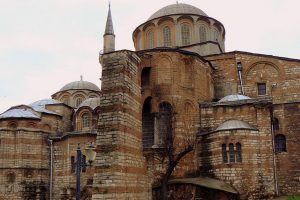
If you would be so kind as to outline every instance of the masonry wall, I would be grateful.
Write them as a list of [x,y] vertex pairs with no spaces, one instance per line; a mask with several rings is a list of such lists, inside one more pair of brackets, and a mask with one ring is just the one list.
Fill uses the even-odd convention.
[[102,95],[100,108],[101,112],[99,117],[98,132],[96,143],[97,143],[97,157],[95,163],[95,170],[93,186],[93,199],[97,200],[104,199],[151,199],[151,187],[149,182],[147,181],[145,159],[142,153],[141,116],[141,91],[138,79],[138,65],[140,60],[136,54],[125,50],[102,55],[100,59],[102,66]]
[[[232,185],[237,189],[240,194],[241,199],[254,199],[265,198],[273,196],[275,192],[274,176],[273,165],[271,125],[270,120],[270,107],[247,105],[241,105],[239,106],[218,106],[201,108],[201,127],[204,134],[207,130],[208,133],[200,136],[198,146],[198,158],[200,175],[207,176],[223,180]],[[236,153],[236,144],[240,142],[242,149],[242,162],[224,163],[222,159],[222,144],[226,144],[227,150],[230,143],[234,144]],[[235,119],[247,122],[258,129],[259,131],[238,129],[234,130],[228,130],[213,132],[209,132],[216,129],[221,124],[230,119]]]
[[49,180],[49,161],[47,137],[47,133],[40,130],[25,128],[0,128],[0,139],[1,143],[0,154],[0,199],[20,200],[23,199],[47,199],[49,192],[48,182]]

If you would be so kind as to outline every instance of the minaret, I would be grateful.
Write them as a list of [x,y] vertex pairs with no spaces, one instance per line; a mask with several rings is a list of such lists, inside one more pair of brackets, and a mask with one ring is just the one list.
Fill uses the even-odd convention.
[[107,53],[115,51],[115,37],[113,27],[112,19],[111,15],[110,4],[109,5],[109,9],[106,24],[105,32],[103,36],[104,40],[104,46],[103,53]]

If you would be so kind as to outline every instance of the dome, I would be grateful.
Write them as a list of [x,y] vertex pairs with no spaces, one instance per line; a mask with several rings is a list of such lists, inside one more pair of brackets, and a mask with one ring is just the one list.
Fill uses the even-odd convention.
[[235,95],[229,95],[224,97],[220,100],[217,102],[226,102],[235,101],[244,100],[251,99],[250,97],[243,95],[233,94]]
[[257,130],[256,128],[252,126],[248,123],[244,121],[238,120],[229,120],[225,122],[220,125],[215,131],[220,131],[229,130],[240,129]]
[[99,87],[97,86],[93,83],[86,81],[81,80],[79,81],[75,81],[67,84],[60,89],[60,93],[61,91],[72,90],[85,90],[100,91]]
[[174,4],[166,6],[162,8],[153,14],[148,20],[148,21],[150,20],[164,16],[178,14],[190,14],[194,15],[207,16],[207,14],[203,12],[203,11],[198,8],[191,5],[180,3],[176,3],[178,4]]
[[88,107],[92,109],[93,110],[100,105],[100,99],[99,97],[97,98],[91,98],[87,99],[80,104],[77,109],[77,110],[81,108],[82,107]]
[[16,106],[9,109],[0,115],[0,119],[15,118],[21,118],[36,119],[40,119],[40,117],[33,109],[29,107],[24,105],[19,105],[21,106]]
[[46,109],[45,106],[48,105],[58,104],[62,104],[63,103],[54,99],[43,99],[41,100],[40,100],[30,104],[29,106],[33,108],[35,111],[40,112],[51,114],[58,114],[54,112]]

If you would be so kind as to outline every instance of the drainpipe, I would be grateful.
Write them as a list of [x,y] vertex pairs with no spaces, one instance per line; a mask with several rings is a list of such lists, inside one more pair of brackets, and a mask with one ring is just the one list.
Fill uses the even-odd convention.
[[50,182],[49,195],[49,199],[52,200],[53,183],[53,140],[49,140],[50,144]]
[[242,63],[240,62],[238,62],[237,65],[238,76],[239,78],[241,90],[242,95],[244,95],[243,83],[242,76],[241,71],[242,73]]
[[[273,165],[274,181],[275,195],[278,196],[279,194],[278,187],[277,170],[276,158],[275,141],[275,135],[273,123],[274,115],[274,110],[273,105],[272,103],[270,110],[271,126],[272,145],[272,153],[273,163],[272,163]],[[271,91],[271,95],[272,95],[272,91],[274,86],[276,86],[277,85],[272,85]]]

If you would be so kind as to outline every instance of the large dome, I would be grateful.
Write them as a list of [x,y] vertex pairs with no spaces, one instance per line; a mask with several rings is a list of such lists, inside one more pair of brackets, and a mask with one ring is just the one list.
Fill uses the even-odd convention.
[[196,15],[207,16],[207,14],[200,9],[191,5],[180,3],[176,3],[178,4],[174,4],[166,6],[162,8],[153,14],[148,20],[148,21],[156,18],[169,15],[180,14],[189,14]]
[[79,81],[75,81],[67,84],[60,89],[60,91],[72,90],[76,90],[80,89],[84,90],[99,91],[101,90],[94,84],[90,82],[81,80]]

